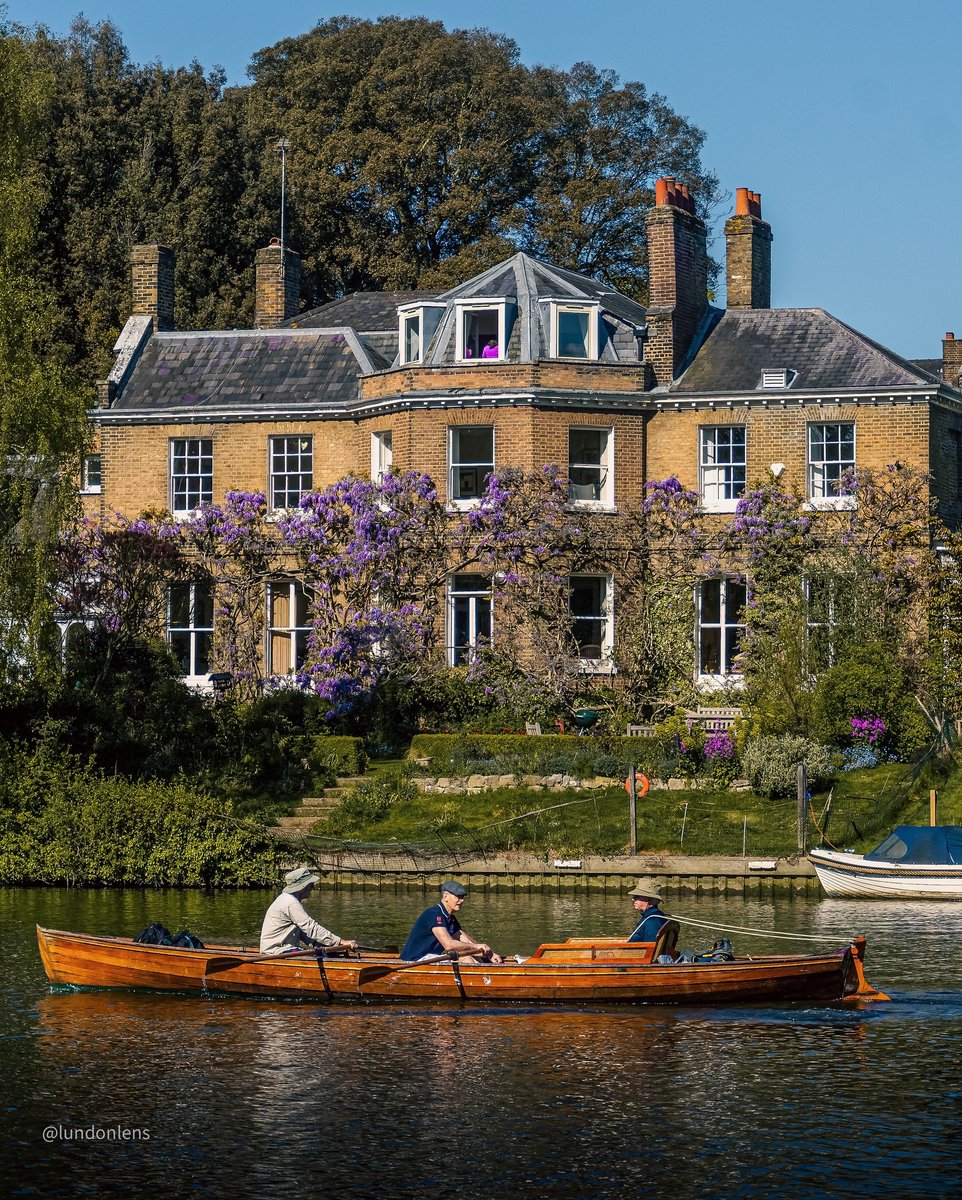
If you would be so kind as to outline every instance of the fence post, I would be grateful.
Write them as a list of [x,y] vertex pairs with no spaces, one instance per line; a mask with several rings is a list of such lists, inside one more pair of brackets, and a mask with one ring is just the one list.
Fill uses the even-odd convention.
[[807,835],[807,774],[805,764],[800,762],[797,766],[797,851],[800,856],[805,854]]
[[633,763],[629,770],[629,802],[630,852],[631,856],[635,856],[637,851],[637,801],[636,778],[636,769]]
[[930,818],[930,826],[934,827],[937,823],[937,795],[936,790],[932,789],[930,792],[929,802]]

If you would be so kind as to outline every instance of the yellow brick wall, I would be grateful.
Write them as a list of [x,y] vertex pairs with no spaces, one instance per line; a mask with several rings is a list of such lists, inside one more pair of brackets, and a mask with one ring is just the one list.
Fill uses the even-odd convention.
[[746,433],[747,480],[750,484],[766,478],[772,463],[782,462],[786,468],[779,481],[788,490],[806,491],[807,428],[810,423],[854,422],[856,427],[856,467],[880,470],[897,460],[924,471],[929,471],[929,411],[927,405],[825,405],[733,409],[662,411],[652,417],[648,429],[647,478],[656,480],[675,475],[688,487],[698,489],[699,427],[745,425]]

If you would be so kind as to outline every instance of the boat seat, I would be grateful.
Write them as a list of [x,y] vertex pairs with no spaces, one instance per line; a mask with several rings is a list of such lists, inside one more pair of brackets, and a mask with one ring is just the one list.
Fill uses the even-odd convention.
[[652,956],[652,962],[656,962],[660,955],[669,954],[674,958],[679,932],[679,922],[670,918],[662,926],[655,941]]

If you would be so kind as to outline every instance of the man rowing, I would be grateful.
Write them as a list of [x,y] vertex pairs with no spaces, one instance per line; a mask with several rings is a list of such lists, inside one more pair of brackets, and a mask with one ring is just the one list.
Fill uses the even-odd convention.
[[308,899],[320,877],[307,867],[298,867],[286,874],[284,889],[268,908],[263,923],[260,938],[260,953],[278,955],[298,949],[301,945],[356,950],[357,942],[344,940],[315,921],[304,908],[303,902]]
[[422,912],[415,922],[400,956],[404,961],[418,961],[448,952],[457,952],[460,961],[468,963],[502,963],[502,957],[494,952],[489,945],[476,941],[462,929],[456,915],[462,907],[467,896],[467,889],[458,881],[447,881],[441,885],[441,900]]

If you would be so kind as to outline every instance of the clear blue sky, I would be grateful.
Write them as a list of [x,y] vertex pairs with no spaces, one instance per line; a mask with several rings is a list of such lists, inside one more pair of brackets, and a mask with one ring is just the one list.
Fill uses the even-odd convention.
[[563,67],[581,59],[644,83],[707,133],[703,156],[730,194],[741,185],[761,193],[764,217],[773,225],[773,305],[820,306],[906,357],[939,357],[944,331],[962,332],[962,237],[958,232],[962,166],[962,80],[958,65],[959,8],[947,0],[728,0],[687,0],[683,3],[617,0],[594,4],[571,0],[490,0],[477,6],[436,1],[367,3],[360,0],[282,9],[263,0],[173,0],[7,0],[9,19],[65,33],[79,10],[91,21],[109,18],[118,26],[134,60],[224,67],[231,82],[243,83],[252,53],[283,38],[301,34],[329,15],[424,15],[454,27],[483,26],[514,38],[525,62]]

